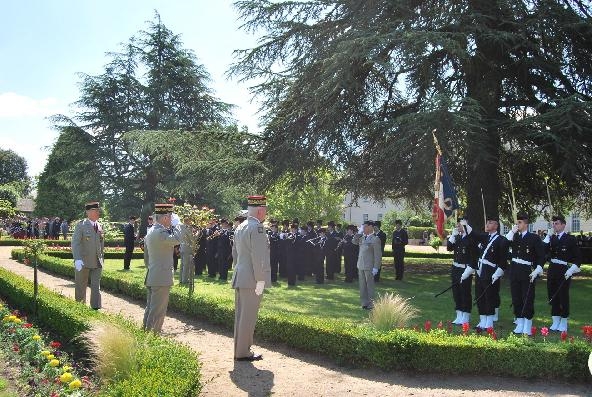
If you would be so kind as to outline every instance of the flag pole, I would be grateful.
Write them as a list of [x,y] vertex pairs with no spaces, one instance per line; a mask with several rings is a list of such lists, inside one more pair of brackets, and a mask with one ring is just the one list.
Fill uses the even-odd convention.
[[512,212],[513,220],[516,224],[517,222],[517,210],[514,191],[511,175],[509,171],[508,173],[511,190],[512,206]]
[[553,207],[552,205],[549,188],[548,183],[548,177],[546,177],[544,178],[546,187],[548,202],[549,206],[549,221],[551,221],[551,220],[554,215]]
[[481,189],[482,202],[483,210],[484,226],[484,228],[487,222],[487,219],[485,203],[484,196],[482,188]]

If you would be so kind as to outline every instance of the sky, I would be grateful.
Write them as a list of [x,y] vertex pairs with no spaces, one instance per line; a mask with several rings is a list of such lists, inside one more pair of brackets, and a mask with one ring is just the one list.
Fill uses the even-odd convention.
[[251,48],[256,45],[256,38],[240,29],[241,22],[231,0],[32,0],[20,1],[0,0],[1,11],[0,16],[0,148],[13,150],[26,159],[30,177],[42,173],[51,146],[59,134],[52,127],[48,117],[55,114],[73,115],[75,110],[73,104],[79,97],[80,73],[95,75],[101,74],[108,59],[104,53],[119,50],[120,46],[139,31],[147,28],[147,21],[154,21],[155,9],[160,14],[162,22],[176,34],[180,34],[183,47],[192,50],[211,75],[210,86],[220,100],[236,105],[234,116],[239,126],[247,126],[251,132],[259,131],[256,103],[251,101],[247,83],[226,79],[225,74],[233,60],[233,50]]

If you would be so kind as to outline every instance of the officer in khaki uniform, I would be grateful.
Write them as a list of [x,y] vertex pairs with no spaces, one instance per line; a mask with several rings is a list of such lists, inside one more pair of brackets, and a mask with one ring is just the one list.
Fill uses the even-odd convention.
[[370,310],[373,308],[373,303],[375,292],[374,276],[378,273],[381,265],[382,257],[381,240],[374,232],[374,225],[372,221],[366,221],[355,236],[352,242],[357,245],[359,245],[359,249],[357,265],[359,278],[360,298],[361,304],[363,309]]
[[104,240],[102,227],[98,222],[100,214],[99,202],[90,202],[85,205],[87,218],[79,222],[75,228],[71,243],[71,247],[74,260],[75,270],[75,297],[76,301],[86,303],[86,292],[90,275],[91,288],[90,307],[97,310],[101,308],[100,280],[102,272],[104,245]]
[[155,204],[155,221],[154,225],[145,238],[145,259],[148,263],[145,284],[147,288],[147,302],[143,322],[143,328],[157,333],[161,331],[168,305],[170,288],[173,284],[173,251],[175,246],[181,243],[181,230],[176,224],[171,233],[171,216],[173,208],[173,204]]
[[193,259],[194,254],[193,250],[196,238],[193,233],[193,229],[191,225],[191,220],[188,216],[183,219],[183,224],[180,225],[181,238],[180,251],[181,257],[180,284],[188,284],[191,276],[191,267],[194,266]]
[[263,224],[266,214],[266,196],[248,196],[248,218],[238,226],[234,234],[233,255],[234,270],[231,284],[235,291],[234,356],[236,361],[253,361],[262,359],[261,355],[252,353],[250,349],[253,342],[253,336],[262,295],[265,287],[271,287],[270,251],[268,237]]

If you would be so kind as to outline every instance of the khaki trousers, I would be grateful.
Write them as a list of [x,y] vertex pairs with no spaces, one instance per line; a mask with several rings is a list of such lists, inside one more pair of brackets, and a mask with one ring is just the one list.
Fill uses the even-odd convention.
[[90,285],[91,289],[90,302],[90,307],[94,309],[99,309],[103,306],[101,304],[100,281],[102,272],[102,268],[88,268],[83,266],[80,271],[75,271],[75,300],[79,302],[86,303],[86,295],[89,277],[90,275]]
[[361,305],[366,306],[370,308],[373,307],[373,302],[374,298],[375,290],[374,276],[372,274],[372,270],[366,270],[358,269],[359,282],[360,296]]
[[147,303],[144,315],[143,324],[143,328],[147,330],[151,330],[157,333],[161,333],[162,326],[165,318],[169,300],[170,286],[152,286],[147,288]]
[[258,311],[261,303],[262,295],[257,296],[254,289],[240,288],[235,288],[235,312],[234,335],[234,358],[240,358],[249,356],[253,353],[250,350],[253,341],[253,336],[257,320]]

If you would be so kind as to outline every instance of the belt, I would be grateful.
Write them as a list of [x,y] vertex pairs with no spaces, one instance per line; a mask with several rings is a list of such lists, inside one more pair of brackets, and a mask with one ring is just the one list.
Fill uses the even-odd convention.
[[453,262],[453,266],[460,268],[466,269],[465,268],[470,265],[458,263],[457,262]]
[[490,260],[484,259],[479,259],[479,262],[482,263],[486,264],[492,267],[497,267],[497,264],[494,263],[489,261]]
[[531,262],[518,258],[512,258],[512,261],[517,263],[529,266],[532,266],[533,262]]
[[571,264],[566,261],[561,260],[557,258],[551,258],[550,261],[551,262],[555,264],[565,265],[566,266],[571,266],[569,265]]

